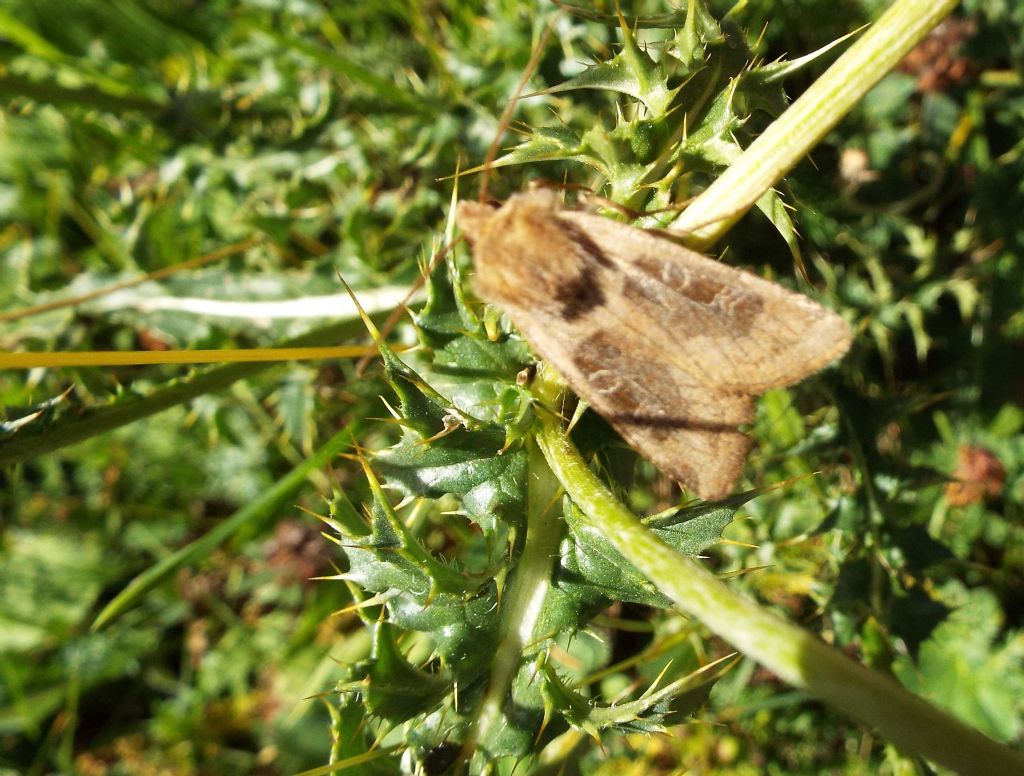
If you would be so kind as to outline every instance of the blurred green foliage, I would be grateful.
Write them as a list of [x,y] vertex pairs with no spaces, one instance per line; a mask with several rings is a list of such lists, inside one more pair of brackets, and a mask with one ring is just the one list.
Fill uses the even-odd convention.
[[[336,293],[338,272],[357,290],[412,281],[442,232],[455,168],[480,162],[552,8],[511,2],[330,4],[298,0],[223,2],[5,0],[0,9],[0,312],[84,294],[255,237],[258,242],[218,263],[100,300],[0,323],[4,351],[262,346],[308,329],[309,322],[202,317],[142,304],[176,296],[249,302]],[[1024,12],[1015,2],[971,0],[923,53],[886,79],[789,180],[785,192],[813,280],[858,329],[858,344],[837,371],[761,401],[747,477],[751,486],[793,481],[750,502],[705,555],[740,587],[1002,741],[1022,743],[1024,513],[1024,190]],[[337,664],[365,659],[372,640],[355,615],[330,616],[352,602],[345,584],[308,582],[343,560],[298,508],[280,509],[275,527],[237,539],[150,593],[141,605],[96,634],[88,629],[99,610],[135,576],[267,491],[345,422],[387,415],[377,396],[397,397],[377,369],[358,377],[349,363],[278,366],[159,414],[0,471],[0,767],[27,773],[291,773],[327,761],[333,695],[309,701],[343,676]],[[874,773],[920,768],[862,730],[741,660],[713,689],[701,719],[670,738],[622,733],[568,756],[579,772]],[[146,397],[183,376],[180,368],[128,368],[0,372],[1,440],[54,432],[82,412]],[[671,656],[678,672],[727,652],[696,623],[633,603],[607,613],[608,629],[579,635],[580,674],[614,660],[638,660],[599,681],[603,697],[650,685]],[[741,5],[731,19],[761,61],[810,53],[879,14],[884,2],[778,2]],[[614,25],[563,15],[529,87],[536,91],[580,76],[585,62],[612,57],[620,39]],[[523,101],[515,116],[538,134],[562,140],[614,122],[614,94],[592,88]],[[781,278],[794,278],[790,247],[771,221],[753,213],[729,237],[729,260]],[[340,460],[292,501],[320,515],[335,489],[351,503],[379,503],[356,462]],[[639,510],[654,512],[677,498],[650,468],[621,451],[605,460]],[[444,517],[443,501],[423,519],[418,538],[437,553],[475,531]],[[394,477],[403,452],[396,423],[369,423],[359,441],[370,450],[400,442],[379,470]],[[559,159],[525,167],[526,175],[594,184],[594,168]],[[493,380],[472,390],[490,391],[496,419],[510,420],[520,405]],[[645,125],[623,138],[642,165],[659,128]],[[517,166],[491,185],[496,197],[522,187],[524,170]],[[662,4],[641,1],[624,8],[630,19],[667,12]],[[795,95],[828,58],[787,79],[785,91]],[[608,429],[585,417],[582,438],[604,447]],[[479,547],[474,572],[489,569],[504,547]],[[637,34],[654,52],[669,33],[654,26]],[[454,307],[417,322],[443,333]],[[465,358],[462,336],[450,338],[452,362]],[[402,645],[409,668],[426,655]],[[377,654],[392,645],[378,632]]]

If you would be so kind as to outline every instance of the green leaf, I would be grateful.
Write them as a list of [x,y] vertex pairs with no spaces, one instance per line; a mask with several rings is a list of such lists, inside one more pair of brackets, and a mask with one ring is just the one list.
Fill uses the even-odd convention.
[[492,527],[495,516],[516,525],[522,518],[524,481],[526,461],[525,454],[521,449],[503,451],[505,436],[500,428],[494,426],[472,433],[461,429],[426,444],[411,440],[377,454],[373,464],[390,486],[398,489],[403,495],[436,498],[449,494],[456,495],[470,518]]
[[581,74],[544,92],[548,94],[577,89],[600,89],[626,94],[644,103],[651,116],[657,118],[665,115],[680,87],[667,88],[668,79],[663,67],[639,48],[634,35],[620,15],[620,25],[623,35],[623,48],[609,60],[589,67]]
[[669,52],[682,63],[684,74],[693,72],[708,60],[708,47],[724,42],[725,38],[717,21],[706,9],[703,2],[696,0],[689,0],[684,23],[676,29]]
[[600,172],[604,172],[598,160],[593,157],[582,135],[569,128],[560,126],[530,127],[528,139],[494,161],[492,167],[496,168],[555,160],[575,160],[593,167]]
[[722,532],[732,521],[740,506],[756,494],[751,494],[746,497],[740,496],[731,499],[724,505],[706,504],[683,509],[669,510],[665,515],[658,515],[645,519],[644,523],[662,539],[678,551],[687,555],[696,556],[708,547],[720,541]]
[[387,623],[381,623],[374,626],[373,649],[366,668],[363,691],[367,710],[372,714],[396,724],[406,721],[433,708],[451,689],[450,682],[445,677],[420,670],[409,664],[399,650],[395,641],[395,628]]
[[222,521],[213,529],[200,538],[164,557],[154,565],[133,579],[98,615],[92,626],[94,631],[104,627],[141,601],[148,592],[186,565],[198,563],[223,543],[240,532],[251,532],[261,523],[277,515],[277,510],[305,484],[307,477],[336,456],[340,451],[351,444],[359,425],[354,423],[351,427],[344,428],[332,437],[311,456],[274,484],[266,493]]
[[4,560],[0,567],[0,655],[37,650],[50,646],[54,640],[70,635],[80,626],[100,592],[103,579],[103,552],[96,542],[72,540],[57,532],[44,533],[17,530],[7,534],[4,545]]
[[[671,606],[671,602],[650,583],[644,575],[623,559],[607,539],[593,532],[581,520],[575,505],[567,501],[564,509],[572,540],[563,549],[562,584],[582,584],[591,587],[590,596],[597,592],[608,601],[625,600],[662,608]],[[660,538],[679,551],[689,555],[696,555],[721,538],[721,531],[732,521],[739,504],[730,504],[726,506],[704,505],[687,509],[675,509],[666,514],[648,518],[643,522]]]
[[651,733],[664,732],[667,727],[683,723],[707,701],[715,680],[700,682],[695,686],[682,690],[690,682],[686,677],[654,691],[649,691],[635,701],[618,703],[609,705],[596,703],[569,687],[554,670],[549,662],[545,662],[543,689],[547,714],[557,711],[572,726],[592,736],[597,736],[606,731]]
[[961,604],[920,648],[917,659],[899,658],[893,666],[894,672],[907,688],[930,699],[998,740],[1009,741],[1018,739],[1024,729],[1024,632],[1017,630],[1000,634],[1003,615],[996,598],[985,590],[974,590],[960,593]]

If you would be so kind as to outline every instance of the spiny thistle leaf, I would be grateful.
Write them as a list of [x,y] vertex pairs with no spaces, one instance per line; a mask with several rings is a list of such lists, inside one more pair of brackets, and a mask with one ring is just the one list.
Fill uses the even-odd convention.
[[[752,56],[739,35],[726,34],[701,3],[691,1],[683,25],[658,62],[640,48],[630,27],[621,18],[617,19],[623,35],[622,50],[611,59],[591,66],[579,75],[537,94],[551,94],[586,88],[615,92],[637,101],[622,107],[611,130],[599,123],[578,133],[567,127],[530,127],[528,139],[497,160],[495,167],[552,160],[577,161],[593,169],[602,177],[610,198],[630,207],[642,207],[651,190],[664,191],[681,172],[696,185],[726,169],[752,140],[757,128],[747,126],[754,114],[779,115],[789,103],[780,81],[828,52],[839,40],[801,58],[752,67]],[[760,198],[756,205],[780,233],[803,272],[795,227],[779,193],[771,189]],[[616,17],[583,13],[610,24]],[[662,22],[642,20],[639,26],[659,26]]]
[[706,61],[708,48],[725,42],[725,37],[716,19],[707,11],[702,2],[695,0],[689,0],[684,23],[677,28],[672,43],[666,51],[682,64],[684,72],[694,72]]
[[752,493],[731,498],[726,505],[700,505],[684,509],[675,509],[645,519],[644,523],[661,538],[681,553],[695,556],[721,539],[722,531],[733,519],[738,509],[756,494]]
[[[580,523],[578,510],[567,502],[564,513],[573,540],[563,549],[563,569],[566,579],[598,591],[610,601],[623,600],[658,607],[670,606],[669,600],[654,588],[642,574],[625,561],[606,539],[595,534]],[[689,509],[672,510],[670,514],[649,518],[645,521],[656,535],[683,553],[695,555],[721,539],[721,532],[732,520],[740,504],[731,504],[727,506],[702,506]]]
[[375,466],[389,484],[404,494],[438,498],[450,493],[459,498],[467,516],[492,528],[495,515],[516,523],[523,506],[522,479],[525,474],[525,458],[522,450],[511,450],[501,454],[505,440],[505,433],[501,428],[494,426],[471,433],[461,429],[425,445],[417,441],[405,442],[375,456]]
[[547,740],[568,728],[559,708],[548,707],[545,700],[546,676],[543,668],[548,660],[546,648],[542,650],[534,649],[522,663],[520,669],[514,679],[501,717],[488,733],[482,747],[488,756],[522,757],[537,749],[538,735],[543,732],[543,740]]
[[666,114],[680,88],[667,88],[669,78],[662,65],[640,49],[633,34],[620,14],[619,21],[623,36],[622,50],[610,60],[590,66],[582,74],[543,92],[548,94],[577,89],[598,89],[626,94],[642,102],[651,116],[660,117]]
[[367,536],[342,535],[342,546],[350,568],[344,575],[345,579],[356,584],[364,590],[375,593],[407,591],[410,595],[426,598],[432,586],[432,581],[424,570],[420,569],[411,559],[397,551],[401,541],[391,528],[391,522],[383,516],[383,511],[375,506],[372,510],[372,532]]
[[[532,357],[520,339],[503,336],[499,342],[487,339],[476,319],[454,298],[447,267],[430,274],[427,297],[433,301],[415,318],[422,339],[433,346],[419,358],[425,377],[403,364],[389,363],[389,376],[400,377],[403,420],[409,420],[411,412],[420,412],[422,421],[399,444],[376,455],[375,465],[389,484],[404,495],[437,498],[449,494],[459,498],[467,516],[494,531],[496,515],[515,525],[523,509],[522,478],[525,472],[525,457],[518,447],[508,448],[509,432],[500,422],[522,426],[530,403],[526,394],[515,385],[514,377]],[[452,398],[444,397],[431,384],[443,388]],[[490,417],[492,422],[475,420],[474,416]]]
[[[406,755],[422,766],[428,758],[452,760],[462,742],[471,743],[470,773],[486,771],[500,758],[522,758],[536,752],[540,743],[572,727],[597,737],[608,731],[653,732],[684,721],[706,698],[714,679],[683,678],[614,704],[602,704],[555,672],[551,647],[573,651],[573,641],[607,605],[622,601],[667,608],[672,602],[600,536],[589,530],[571,499],[559,497],[556,482],[546,492],[527,443],[537,414],[532,396],[516,377],[534,361],[528,347],[500,314],[466,300],[458,253],[452,252],[432,267],[426,279],[427,304],[412,317],[421,347],[398,358],[376,334],[388,379],[399,398],[400,442],[374,454],[368,476],[372,497],[366,526],[348,510],[338,523],[348,567],[342,577],[366,591],[366,612],[379,611],[388,627],[378,627],[374,659],[359,667],[346,692],[377,692],[368,704],[373,715],[391,723],[402,722]],[[530,128],[527,140],[497,160],[495,167],[549,160],[575,160],[597,171],[615,200],[631,205],[649,202],[653,191],[667,201],[679,195],[679,185],[697,187],[727,166],[753,138],[755,111],[778,112],[786,106],[778,80],[784,67],[751,68],[748,49],[728,38],[698,2],[691,2],[685,24],[657,60],[640,47],[632,30],[619,18],[624,40],[620,53],[545,93],[588,88],[627,96],[611,127],[598,121],[579,131],[567,126]],[[678,551],[694,556],[716,542],[748,495],[727,503],[671,510],[644,519],[649,529]],[[795,234],[779,196],[769,191],[758,204],[789,241]],[[399,633],[416,634],[415,652],[434,664],[428,673],[414,667],[399,649]],[[536,546],[536,520],[562,520],[565,525]],[[408,517],[385,498],[385,487],[418,504]],[[419,682],[424,688],[403,698],[405,684]],[[443,535],[443,555],[427,540]],[[529,607],[537,607],[520,635]]]
[[462,413],[498,424],[522,422],[530,401],[511,379],[534,359],[522,338],[500,331],[489,337],[487,328],[464,299],[460,274],[456,262],[449,260],[436,266],[427,278],[427,305],[413,316],[419,338],[425,349],[421,356],[411,355],[409,360],[415,363],[424,379]]
[[378,623],[373,628],[373,646],[370,658],[367,662],[363,690],[367,711],[392,723],[404,722],[431,709],[446,695],[450,688],[450,681],[442,676],[419,670],[407,662],[396,644],[396,629],[387,623]]
[[702,682],[683,691],[678,688],[688,682],[685,678],[631,702],[611,705],[595,703],[566,684],[549,663],[545,663],[543,689],[546,708],[557,711],[570,725],[596,737],[607,731],[631,733],[660,733],[670,726],[682,723],[705,703],[714,685],[714,680]]
[[420,590],[420,595],[432,596],[439,592],[467,594],[477,586],[467,584],[465,578],[442,563],[435,560],[413,535],[392,508],[374,474],[364,460],[364,469],[374,497],[372,532],[370,541],[379,558],[382,552],[395,557],[401,557],[410,568],[417,569],[430,583],[429,588]]
[[421,341],[425,346],[433,348],[440,347],[460,335],[481,335],[484,331],[483,325],[467,303],[462,293],[462,277],[458,266],[449,253],[443,262],[439,261],[431,268],[425,279],[426,302],[421,311],[412,314]]
[[533,127],[528,129],[528,139],[494,161],[493,168],[555,160],[572,160],[594,167],[598,172],[603,174],[607,172],[593,156],[579,133],[567,127],[554,126],[552,127]]
[[683,690],[677,686],[685,684],[685,679],[628,703],[596,706],[592,709],[589,722],[603,730],[612,730],[625,733],[659,733],[674,725],[679,725],[689,720],[695,712],[705,705],[718,677]]

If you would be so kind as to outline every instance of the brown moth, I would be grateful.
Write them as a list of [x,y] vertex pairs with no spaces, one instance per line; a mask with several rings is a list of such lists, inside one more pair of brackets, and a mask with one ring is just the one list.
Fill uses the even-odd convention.
[[707,500],[726,497],[739,475],[751,441],[738,427],[754,419],[754,399],[765,391],[798,382],[847,352],[852,335],[843,318],[805,297],[759,277],[721,263],[654,234],[589,213],[563,209],[555,192],[539,190],[515,195],[499,209],[469,201],[458,204],[458,223],[473,245],[477,294],[505,311],[540,356],[552,363],[574,389],[648,460]]

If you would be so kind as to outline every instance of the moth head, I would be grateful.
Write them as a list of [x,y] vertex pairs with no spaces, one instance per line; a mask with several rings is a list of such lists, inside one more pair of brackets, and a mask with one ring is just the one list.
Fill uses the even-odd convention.
[[458,225],[472,243],[482,233],[487,223],[494,215],[496,208],[488,204],[470,201],[462,201],[457,204],[456,217]]

